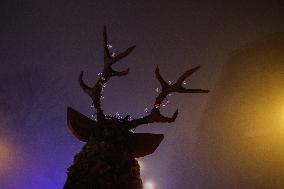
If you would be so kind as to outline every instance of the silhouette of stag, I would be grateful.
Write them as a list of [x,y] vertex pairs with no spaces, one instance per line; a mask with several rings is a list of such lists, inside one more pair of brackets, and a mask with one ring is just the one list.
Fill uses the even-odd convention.
[[168,95],[175,92],[180,93],[208,93],[210,90],[194,89],[187,89],[183,87],[183,81],[199,69],[199,66],[187,71],[179,77],[175,83],[170,84],[166,82],[160,74],[158,66],[155,72],[157,78],[161,85],[161,89],[159,94],[156,98],[152,108],[145,117],[131,120],[129,115],[123,117],[109,115],[105,115],[101,106],[102,91],[112,76],[124,76],[128,74],[129,68],[123,71],[116,71],[111,66],[132,52],[135,47],[134,45],[123,52],[116,55],[110,54],[106,28],[104,27],[103,37],[104,57],[104,66],[103,71],[100,75],[99,79],[93,87],[89,87],[83,80],[83,71],[79,77],[79,83],[84,92],[90,96],[93,102],[93,105],[96,110],[96,120],[90,119],[70,107],[67,110],[67,115],[68,127],[77,139],[86,143],[80,152],[74,157],[74,161],[72,166],[68,168],[68,175],[63,189],[142,189],[143,185],[140,176],[140,168],[136,158],[145,156],[154,152],[163,139],[163,134],[139,133],[133,133],[131,130],[141,125],[157,122],[162,123],[169,123],[174,122],[178,114],[178,110],[170,117],[161,116],[160,109],[161,105]]

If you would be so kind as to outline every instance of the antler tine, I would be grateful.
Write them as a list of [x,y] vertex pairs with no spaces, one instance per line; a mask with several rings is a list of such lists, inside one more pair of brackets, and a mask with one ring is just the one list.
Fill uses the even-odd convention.
[[154,121],[157,120],[159,120],[159,122],[164,123],[170,123],[175,121],[178,115],[178,110],[176,110],[174,114],[173,113],[172,117],[166,117],[162,115],[161,114],[159,110],[159,109],[156,108],[157,112],[156,110],[156,113],[154,113],[154,117],[155,117]]
[[119,55],[112,56],[109,51],[107,35],[107,31],[105,26],[104,29],[103,36],[104,54],[104,71],[103,76],[106,78],[108,78],[112,76],[123,76],[128,74],[130,69],[129,68],[123,71],[117,71],[113,70],[112,65],[128,55],[133,51],[136,46],[132,46],[127,49],[123,52],[118,54]]
[[161,105],[166,97],[167,97],[167,95],[173,92],[184,93],[208,93],[209,91],[210,90],[196,89],[185,89],[182,85],[183,81],[195,72],[201,67],[199,66],[196,67],[191,69],[187,71],[178,78],[177,82],[173,84],[169,84],[164,80],[159,71],[159,68],[157,67],[155,72],[156,76],[160,83],[162,87],[161,91],[157,97],[156,98],[154,106],[152,109],[150,114],[144,117],[137,119],[132,120],[129,125],[130,129],[134,128],[140,125],[145,124],[156,122],[158,122],[165,123],[165,122],[169,123],[174,122],[178,115],[178,110],[176,110],[172,117],[166,117],[162,115],[161,116],[160,109]]
[[104,55],[105,60],[106,58],[110,58],[111,57],[110,54],[109,50],[108,45],[107,33],[106,26],[104,26],[103,37],[103,41]]
[[91,87],[88,86],[88,84],[87,86],[83,80],[83,71],[81,71],[81,72],[78,79],[80,85],[84,92],[86,93],[90,96],[93,96],[91,95],[92,91]]
[[112,58],[111,65],[117,62],[128,55],[133,51],[136,46],[132,46],[128,48],[124,51],[125,52],[120,53],[117,55],[113,57]]
[[198,66],[193,68],[189,70],[188,70],[183,74],[178,79],[175,84],[174,83],[176,90],[175,88],[175,92],[184,93],[206,93],[210,92],[210,90],[196,89],[186,89],[182,86],[183,82],[184,81],[194,73],[200,69],[200,66]]
[[120,71],[120,72],[112,70],[111,75],[112,76],[120,76],[118,77],[123,76],[124,76],[128,74],[130,70],[129,68],[123,71]]
[[159,72],[159,67],[157,67],[155,71],[156,78],[157,78],[160,83],[162,87],[162,88],[166,88],[168,85],[164,79],[162,77]]
[[176,82],[178,85],[182,85],[182,82],[192,75],[192,74],[200,69],[200,66],[197,66],[193,68],[188,70],[183,74],[180,76]]

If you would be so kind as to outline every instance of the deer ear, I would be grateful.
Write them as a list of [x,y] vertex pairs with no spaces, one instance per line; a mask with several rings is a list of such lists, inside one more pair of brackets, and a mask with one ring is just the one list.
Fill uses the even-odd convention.
[[86,142],[88,142],[92,134],[93,133],[94,133],[97,127],[96,124],[97,123],[79,112],[70,107],[68,107],[67,110],[67,124],[69,129],[74,136],[81,141]]
[[133,156],[133,157],[137,158],[152,154],[157,148],[161,142],[163,140],[164,136],[163,134],[142,133],[131,133],[128,137],[127,144],[128,148]]

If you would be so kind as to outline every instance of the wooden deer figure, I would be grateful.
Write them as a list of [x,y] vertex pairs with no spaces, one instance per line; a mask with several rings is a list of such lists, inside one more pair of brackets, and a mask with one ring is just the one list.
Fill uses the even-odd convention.
[[128,74],[129,69],[120,72],[113,69],[112,65],[128,55],[132,52],[135,46],[130,47],[125,51],[116,55],[110,55],[106,29],[104,26],[103,38],[104,56],[104,69],[94,87],[89,87],[83,80],[83,71],[79,77],[79,83],[84,92],[90,96],[93,102],[93,105],[96,110],[96,120],[90,119],[70,107],[67,110],[67,115],[68,127],[77,139],[86,143],[80,152],[74,158],[73,165],[68,168],[68,175],[63,189],[142,189],[143,185],[140,176],[140,168],[136,158],[145,156],[154,152],[164,138],[163,134],[139,133],[132,132],[133,129],[141,125],[157,122],[162,123],[169,123],[174,122],[178,114],[178,110],[170,117],[161,116],[160,109],[161,105],[168,95],[175,92],[180,93],[208,93],[210,90],[194,89],[185,89],[182,85],[187,78],[199,69],[199,66],[187,71],[179,77],[175,83],[170,84],[166,82],[160,74],[158,66],[156,69],[155,74],[162,87],[159,94],[156,98],[152,108],[145,117],[131,120],[129,115],[122,118],[117,116],[105,115],[101,106],[102,91],[108,81],[114,76],[124,76]]

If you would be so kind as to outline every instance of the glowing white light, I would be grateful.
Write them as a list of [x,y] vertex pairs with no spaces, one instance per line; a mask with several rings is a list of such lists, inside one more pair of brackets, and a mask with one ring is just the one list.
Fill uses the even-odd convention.
[[172,82],[173,81],[168,81],[168,85],[169,83],[171,86]]
[[130,132],[135,133],[135,128],[134,128],[130,130]]
[[144,112],[149,113],[149,111],[147,107],[144,109]]
[[183,85],[186,85],[188,83],[185,81],[183,81]]
[[155,108],[157,109],[161,106],[159,104],[155,104]]
[[154,90],[158,93],[159,92],[159,88],[157,88]]
[[132,116],[129,115],[128,117],[128,121],[131,121],[132,120]]
[[144,189],[154,189],[154,186],[152,182],[148,181],[147,181],[144,186]]
[[110,55],[113,57],[117,54],[114,52]]
[[102,89],[103,92],[103,88],[104,88],[108,85],[106,83],[100,82],[99,81],[99,85],[101,85]]
[[113,46],[111,44],[108,44],[107,46],[110,50]]
[[170,102],[167,98],[165,102],[163,102],[162,107],[166,107],[166,105],[170,103]]
[[119,114],[119,112],[116,112],[116,116],[120,119],[122,118],[122,115]]

